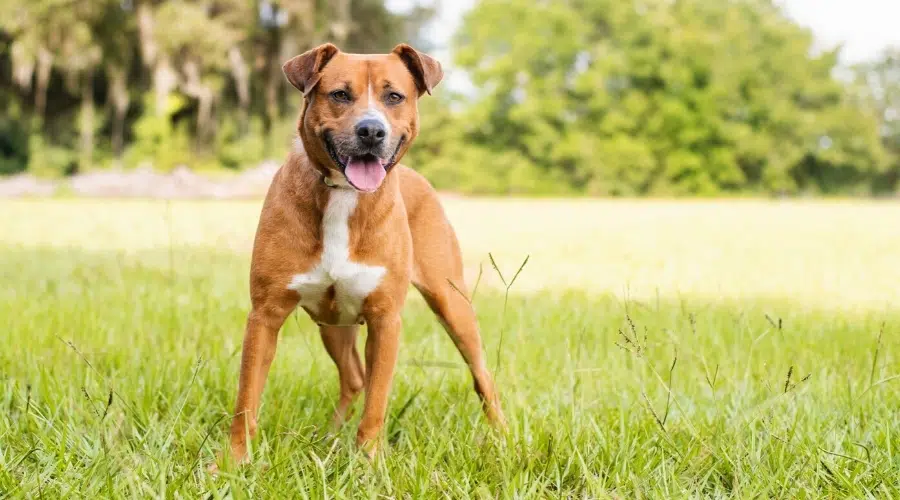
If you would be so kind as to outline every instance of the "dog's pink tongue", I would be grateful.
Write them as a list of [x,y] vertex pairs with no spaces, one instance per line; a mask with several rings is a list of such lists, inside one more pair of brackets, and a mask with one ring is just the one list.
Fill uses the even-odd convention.
[[358,189],[364,191],[374,191],[379,187],[386,175],[385,169],[377,158],[351,158],[347,163],[345,170],[345,174],[350,182]]

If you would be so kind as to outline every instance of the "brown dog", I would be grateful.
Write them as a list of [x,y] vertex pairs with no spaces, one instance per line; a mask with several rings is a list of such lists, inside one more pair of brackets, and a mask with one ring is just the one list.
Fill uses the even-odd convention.
[[[247,437],[255,434],[261,394],[276,348],[277,335],[285,319],[299,304],[320,327],[321,337],[338,370],[341,389],[334,416],[335,425],[343,423],[357,394],[365,389],[364,409],[355,441],[372,457],[376,451],[376,438],[382,428],[399,345],[401,314],[410,282],[415,285],[444,326],[469,367],[489,421],[504,426],[498,398],[483,355],[475,315],[467,299],[449,283],[465,293],[461,256],[456,237],[430,184],[416,172],[397,164],[418,134],[417,99],[438,84],[444,74],[438,61],[402,43],[387,55],[361,55],[341,53],[333,44],[325,44],[292,59],[282,66],[288,81],[305,95],[298,126],[299,142],[273,180],[262,210],[253,251],[250,282],[252,306],[244,339],[236,412],[231,428],[231,454],[238,461],[247,460]],[[354,344],[360,324],[368,325],[364,366]]]

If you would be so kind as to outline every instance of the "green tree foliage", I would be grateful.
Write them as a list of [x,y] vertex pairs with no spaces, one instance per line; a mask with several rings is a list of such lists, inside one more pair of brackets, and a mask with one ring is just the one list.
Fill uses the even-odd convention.
[[863,104],[870,106],[878,118],[880,131],[884,146],[891,156],[892,161],[889,167],[877,181],[876,186],[877,191],[891,191],[897,188],[900,178],[900,48],[886,50],[880,59],[872,63],[863,65],[857,69],[858,82]]
[[430,118],[441,131],[417,151],[428,175],[444,188],[460,182],[473,191],[553,192],[567,191],[601,195],[708,195],[733,192],[782,193],[867,193],[889,168],[874,114],[851,99],[847,87],[832,76],[837,63],[835,52],[813,55],[811,35],[788,19],[770,0],[709,1],[705,0],[580,0],[537,2],[530,0],[484,0],[469,13],[456,40],[457,64],[469,71],[475,91],[456,99],[456,111]]

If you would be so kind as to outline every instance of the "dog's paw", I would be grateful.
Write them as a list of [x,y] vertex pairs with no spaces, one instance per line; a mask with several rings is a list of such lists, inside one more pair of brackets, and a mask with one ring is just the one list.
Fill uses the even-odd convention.
[[365,458],[371,462],[374,462],[377,456],[379,449],[378,443],[376,439],[372,439],[363,441],[359,440],[357,442],[357,449],[362,453]]
[[229,452],[223,451],[217,453],[215,460],[206,467],[207,472],[213,476],[217,476],[222,469],[227,470],[231,467],[236,466],[243,466],[250,463],[250,458],[244,446],[233,446]]

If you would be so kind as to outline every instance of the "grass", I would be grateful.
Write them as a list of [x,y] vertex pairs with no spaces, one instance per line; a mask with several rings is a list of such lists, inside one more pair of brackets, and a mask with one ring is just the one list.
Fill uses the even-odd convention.
[[[900,281],[900,206],[885,204],[725,202],[698,203],[481,200],[451,200],[446,203],[462,240],[473,280],[481,263],[485,278],[475,299],[490,365],[495,366],[511,432],[497,437],[485,424],[467,372],[452,344],[420,300],[411,293],[385,437],[387,451],[373,465],[353,450],[354,424],[329,437],[328,424],[337,393],[337,376],[309,320],[299,315],[286,324],[265,393],[253,465],[210,477],[204,468],[224,445],[236,389],[242,327],[247,310],[248,248],[259,206],[256,202],[1,201],[0,242],[0,319],[0,497],[407,497],[521,498],[526,497],[667,497],[900,498],[900,345],[897,285]],[[532,256],[507,295],[486,253],[490,251],[508,283],[527,254]]]

